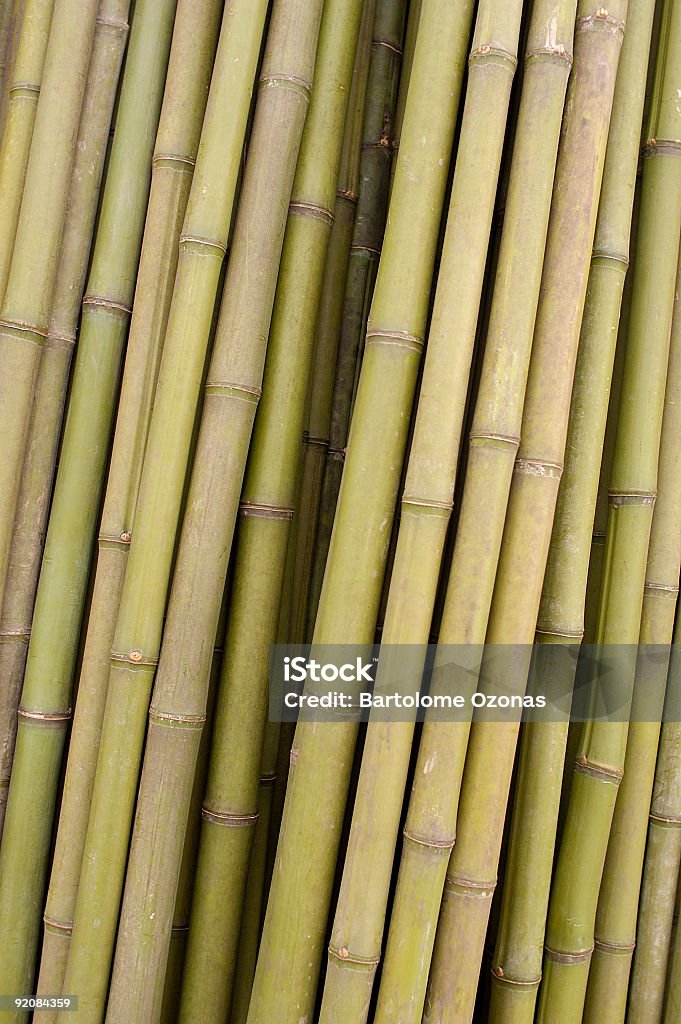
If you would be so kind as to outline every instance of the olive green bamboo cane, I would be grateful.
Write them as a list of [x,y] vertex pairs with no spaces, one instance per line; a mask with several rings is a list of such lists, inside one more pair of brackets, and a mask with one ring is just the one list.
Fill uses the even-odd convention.
[[238,3],[226,8],[180,246],[177,271],[166,331],[112,649],[107,699],[64,984],[66,989],[80,992],[77,1020],[101,1020],[106,998],[150,688],[160,645],[160,633],[202,373],[223,257],[227,240],[254,77],[262,34],[266,4]]
[[313,632],[342,474],[359,353],[363,342],[379,257],[387,212],[387,198],[393,146],[393,116],[398,84],[405,8],[405,0],[379,0],[375,23],[374,42],[367,93],[360,170],[360,187],[354,227],[347,266],[345,290],[328,429],[328,437],[319,502],[308,599],[307,620],[304,638],[309,641]]
[[63,0],[52,22],[42,79],[41,97],[36,114],[8,280],[0,311],[0,435],[3,439],[3,457],[0,461],[0,601],[4,593],[8,559],[37,373],[47,327],[57,268],[55,253],[59,249],[80,117],[95,28],[98,0]]
[[[372,643],[426,322],[437,237],[473,5],[432,2],[424,9],[419,31],[391,207],[375,292],[341,491],[314,634],[314,642]],[[249,1024],[264,1024],[275,1018],[285,1024],[311,1017],[357,727],[354,723],[297,725],[294,773],[290,776],[283,819],[248,1018]],[[315,850],[314,863],[301,871],[311,849]]]
[[[61,991],[76,897],[108,681],[110,651],[126,560],[162,341],[165,331],[178,255],[178,239],[188,199],[222,6],[219,0],[207,0],[199,5],[180,0],[175,22],[164,98],[154,150],[151,185],[114,440],[100,525],[96,573],[91,600],[80,679],[45,916],[46,926],[38,990],[47,994]],[[56,1018],[56,1011],[51,1016],[39,1015],[42,1024]],[[70,643],[75,648],[78,633],[74,630]]]
[[22,991],[32,977],[62,749],[70,713],[69,700],[92,543],[117,387],[117,379],[134,287],[151,171],[151,155],[162,91],[175,6],[170,0],[163,5],[138,5],[117,120],[117,130],[103,198],[83,314],[73,382],[38,591],[21,701],[17,738],[0,859],[0,936],[13,950],[13,956],[4,961],[0,977],[5,991]]
[[[190,1021],[207,1011],[218,1020],[229,1010],[250,851],[257,814],[258,783],[267,711],[267,684],[271,643],[276,642],[287,557],[290,522],[295,501],[300,446],[325,257],[329,241],[343,135],[363,4],[354,0],[333,0],[324,7],[312,97],[296,173],[269,338],[263,387],[241,499],[241,521],[236,552],[235,583],[227,632],[226,650],[203,815],[202,831],[181,1006],[180,1021]],[[197,581],[205,577],[213,552],[207,544],[189,571]],[[216,528],[204,531],[220,549],[229,546],[229,534]],[[158,693],[163,707],[180,713],[178,698]],[[218,506],[235,509],[238,493],[227,493]],[[230,901],[215,900],[225,885],[232,895]],[[193,608],[199,599],[194,584],[188,590]],[[330,140],[322,151],[317,144],[320,137]]]
[[[670,952],[675,894],[681,861],[681,727],[678,722],[666,721],[662,727],[651,804],[637,927],[636,940],[626,1021],[632,1024],[658,1024],[662,1018],[665,984]],[[679,680],[678,648],[680,624],[677,619],[668,685],[669,689],[678,694]]]
[[6,49],[4,53],[4,73],[2,90],[0,94],[0,140],[4,134],[9,98],[9,91],[12,78],[23,12],[26,0],[12,0],[11,15],[6,42]]
[[3,0],[0,4],[0,93],[4,91],[6,82],[7,62],[7,57],[10,45],[10,40],[12,28],[12,24],[14,0]]
[[[612,478],[604,574],[601,590],[597,642],[607,644],[635,644],[639,637],[648,545],[656,485],[658,454],[681,221],[681,169],[666,139],[679,135],[678,112],[674,101],[681,21],[678,2],[667,6],[658,63],[657,83],[652,106],[649,155],[644,163],[640,219],[630,324]],[[540,994],[539,1021],[551,1023],[581,1021],[593,944],[596,907],[617,792],[622,773],[627,733],[627,722],[587,722],[583,732],[550,901],[543,980]],[[622,685],[631,685],[633,679],[622,677]]]
[[[620,59],[588,287],[572,395],[564,471],[561,480],[534,642],[561,645],[554,654],[540,653],[540,672],[551,672],[553,685],[559,672],[565,694],[572,690],[576,660],[560,648],[581,643],[592,532],[624,280],[627,266],[646,77],[654,7],[652,0],[629,0],[627,28]],[[490,1022],[532,1022],[542,965],[542,951],[568,727],[567,720],[528,725],[524,731],[500,930],[494,959]],[[533,682],[542,693],[541,676]]]
[[679,1017],[681,1010],[681,943],[679,943],[679,928],[681,893],[681,888],[677,881],[677,886],[673,912],[673,921],[670,942],[669,962],[667,971],[664,1007],[663,1024],[673,1024]]
[[[524,408],[519,451],[513,470],[503,537],[486,635],[487,651],[482,672],[507,685],[509,676],[523,687],[537,617],[566,440],[571,390],[585,297],[626,3],[611,6],[610,12],[583,1],[577,7],[575,59],[566,105]],[[434,950],[424,1020],[431,1024],[470,1020],[496,874],[518,731],[518,722],[477,722],[471,733],[459,803],[457,840],[451,856]],[[466,488],[459,532],[474,508],[484,508],[473,501],[466,509]],[[488,606],[474,602],[475,616],[486,616]],[[475,556],[480,539],[478,530],[467,553]],[[500,653],[489,649],[498,644],[515,646]],[[448,612],[458,611],[454,588]],[[455,555],[452,573],[463,568]]]
[[[493,302],[480,395],[488,395],[477,410],[479,444],[471,449],[467,474],[486,474],[488,464],[479,460],[485,453],[480,437],[517,434],[535,317],[564,99],[570,64],[570,44],[574,19],[574,4],[568,3],[561,8],[546,48],[546,24],[554,12],[553,4],[539,4],[530,32],[520,118],[509,189],[498,286]],[[467,727],[457,724],[427,723],[422,738],[405,830],[407,838],[403,848],[379,997],[377,1020],[420,1021],[436,923],[456,816],[456,798],[466,745]],[[449,618],[444,618],[442,635],[448,642],[467,641],[475,635],[465,615]],[[479,575],[469,579],[457,577],[456,586],[480,583]],[[494,402],[494,388],[504,381],[503,397]],[[506,494],[501,494],[500,513],[503,522]]]
[[[408,18],[407,19],[399,87],[396,98],[393,133],[393,143],[394,149],[398,149],[403,123],[418,32],[423,0],[409,0]],[[396,166],[396,160],[392,165],[392,172],[390,182],[392,188],[392,180]]]
[[10,555],[6,591],[0,619],[0,677],[4,681],[0,694],[0,830],[1,834],[17,724],[16,715],[30,637],[32,616],[48,515],[67,385],[89,257],[104,159],[120,67],[126,43],[129,0],[109,0],[100,7],[77,144],[51,312],[38,378]]
[[[438,281],[403,496],[396,549],[381,640],[383,645],[410,644],[424,648],[428,641],[443,549],[452,505],[454,483],[512,82],[516,66],[522,2],[482,0],[478,9],[469,62],[469,78]],[[370,723],[367,732],[339,898],[332,930],[320,1023],[366,1021],[376,965],[379,961],[392,864],[412,746],[413,723]],[[379,661],[377,687],[393,656],[391,651]]]
[[9,86],[7,118],[0,148],[0,297],[4,297],[8,279],[20,210],[31,141],[38,103],[53,10],[55,0],[27,0],[21,26],[12,78]]

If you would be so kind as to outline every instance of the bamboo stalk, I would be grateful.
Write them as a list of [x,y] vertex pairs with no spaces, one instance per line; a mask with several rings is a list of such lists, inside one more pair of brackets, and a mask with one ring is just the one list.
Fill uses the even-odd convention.
[[0,859],[0,941],[7,941],[14,952],[0,970],[3,991],[24,991],[32,979],[63,743],[70,714],[70,692],[94,530],[114,408],[118,372],[127,330],[148,194],[152,152],[175,8],[173,0],[160,5],[140,4],[132,33],[114,144],[103,197],[83,313],[77,357],[36,605],[21,702],[17,738]]
[[12,27],[12,21],[14,4],[14,0],[3,0],[0,4],[0,95],[4,92],[6,82],[7,66],[7,59],[10,43],[10,39]]
[[[99,534],[96,572],[89,614],[55,850],[45,912],[46,924],[38,990],[47,994],[61,991],[68,950],[96,764],[109,675],[109,657],[129,544],[152,401],[178,257],[178,242],[193,172],[221,12],[220,0],[207,0],[199,5],[180,0],[176,15],[165,90],[152,162],[152,176],[118,413]],[[43,1024],[57,1016],[37,1015]],[[78,634],[74,631],[70,643],[75,650]]]
[[[584,629],[584,612],[593,524],[623,288],[627,266],[645,88],[654,6],[650,0],[630,0],[627,16],[628,24],[619,64],[589,280],[572,395],[564,471],[561,480],[534,642],[559,645],[555,655],[540,653],[540,672],[561,673],[563,690],[568,693],[573,685],[576,659],[564,656],[563,646],[580,644]],[[493,965],[490,1022],[532,1022],[541,971],[543,942],[568,729],[568,721],[529,724],[524,730],[513,820],[513,833],[503,894],[502,918]],[[541,677],[535,683],[541,693]]]
[[[441,211],[473,4],[433,3],[423,9],[390,213],[377,280],[341,492],[314,633],[314,642],[372,643],[428,309],[428,302]],[[354,723],[299,724],[296,733],[295,772],[290,776],[283,819],[247,1024],[264,1024],[275,1018],[285,1024],[308,1018],[312,1010],[357,728]],[[314,866],[300,871],[311,848],[315,849]]]
[[[388,646],[387,659],[379,660],[377,686],[387,665],[393,665],[391,644],[427,645],[452,499],[488,247],[512,83],[516,66],[522,4],[482,0],[478,10],[469,63],[469,78],[426,357],[401,506],[401,515],[381,643]],[[392,865],[413,738],[413,723],[370,723],[367,732],[339,898],[332,933],[320,1020],[321,1024],[343,1021],[366,1021],[376,966],[379,961]],[[392,1005],[389,1019],[400,1018],[405,1009]],[[386,1008],[380,1003],[376,1019],[381,1020]]]
[[677,1020],[681,1011],[681,943],[679,943],[679,906],[681,899],[681,888],[677,880],[677,886],[673,912],[673,923],[670,942],[670,950],[665,992],[663,1024],[673,1024]]
[[[655,138],[644,163],[639,230],[629,333],[611,486],[604,575],[601,593],[597,641],[606,644],[635,644],[639,638],[647,554],[657,476],[658,455],[681,222],[681,169],[663,139],[679,135],[678,112],[674,101],[681,18],[678,2],[666,6],[649,134]],[[549,908],[543,981],[540,993],[539,1020],[545,1023],[581,1021],[593,943],[597,901],[617,792],[622,773],[628,722],[586,722],[574,777]],[[634,684],[624,669],[622,686]]]
[[[578,4],[574,47],[575,57],[566,103],[545,256],[517,458],[514,465],[500,555],[486,635],[487,652],[483,660],[482,675],[500,673],[507,685],[509,676],[525,685],[565,448],[573,376],[585,297],[626,3],[611,5],[609,12],[584,0]],[[473,725],[459,800],[457,841],[451,856],[435,944],[424,1019],[429,1024],[469,1020],[472,1009],[498,862],[518,732],[518,722],[480,722]],[[476,602],[465,614],[473,619],[487,617],[488,605]],[[502,657],[492,649],[499,644],[515,646]],[[452,570],[475,566],[475,561],[457,563],[456,552]],[[472,531],[470,553],[474,555],[480,538]],[[473,500],[468,514],[485,506]],[[464,506],[459,531],[467,514]],[[450,613],[459,609],[452,600]]]
[[47,327],[57,267],[54,255],[60,244],[83,97],[95,28],[98,0],[64,0],[52,22],[42,79],[42,96],[36,115],[8,281],[0,309],[0,431],[3,441],[3,457],[0,461],[0,601],[4,593],[8,560],[37,372]]
[[4,135],[9,99],[9,90],[13,75],[17,47],[25,4],[25,0],[12,0],[11,15],[8,31],[4,56],[4,71],[2,91],[0,95],[0,138]]
[[[409,0],[408,14],[404,39],[404,47],[399,87],[396,98],[393,126],[393,146],[396,151],[399,145],[405,111],[418,32],[423,0]],[[392,182],[397,163],[393,160],[390,181],[390,186],[392,189]]]
[[[108,690],[64,986],[79,993],[78,1021],[99,1020],[106,1000],[150,691],[159,650],[163,617],[198,397],[221,267],[226,246],[266,8],[260,2],[231,4],[225,10],[197,159],[180,242],[180,252],[138,494],[136,510],[111,654]],[[151,1010],[157,988],[148,986],[146,1013]],[[209,664],[214,641],[213,635],[208,653]]]

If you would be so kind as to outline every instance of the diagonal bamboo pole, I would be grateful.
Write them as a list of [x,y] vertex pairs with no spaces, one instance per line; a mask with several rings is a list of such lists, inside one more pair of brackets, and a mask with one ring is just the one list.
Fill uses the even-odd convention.
[[[432,2],[426,6],[421,19],[391,206],[371,314],[341,493],[314,633],[314,644],[372,642],[426,322],[438,231],[473,5]],[[285,1024],[296,1024],[312,1012],[357,727],[354,723],[310,724],[297,726],[295,771],[291,773],[247,1024],[265,1024],[275,1018]],[[314,866],[300,871],[311,848],[316,850]]]
[[[658,456],[681,223],[681,168],[673,147],[664,140],[681,135],[675,92],[681,44],[681,12],[678,0],[671,0],[665,11],[649,130],[651,140],[644,165],[632,305],[612,479],[603,582],[601,589],[597,642],[607,644],[636,644],[639,638],[648,546],[657,478]],[[621,781],[627,734],[627,721],[585,723],[550,900],[542,986],[540,990],[539,1020],[544,1024],[581,1021],[593,945],[596,908],[618,787]],[[631,685],[634,679],[622,678],[623,685]]]
[[[126,561],[158,365],[178,258],[178,241],[188,199],[222,6],[219,0],[202,0],[201,4],[180,0],[175,19],[164,97],[154,149],[151,183],[124,372],[99,534],[96,572],[90,605],[77,700],[45,914],[45,931],[38,990],[47,994],[61,991],[68,950],[106,696],[111,644]],[[40,1024],[51,1024],[57,1011],[39,1015]],[[78,640],[76,622],[70,642],[74,651]]]
[[[539,661],[550,672],[565,672],[562,684],[566,693],[572,689],[576,659],[566,658],[560,646],[581,643],[584,624],[584,609],[594,515],[623,287],[627,266],[644,97],[654,6],[652,0],[629,0],[625,36],[618,71],[589,280],[572,394],[564,470],[561,480],[534,642],[560,645],[554,658],[544,649]],[[567,720],[526,725],[523,737],[499,935],[493,965],[490,1024],[532,1022],[539,982],[568,726]]]
[[226,246],[266,8],[264,0],[254,4],[242,0],[225,8],[201,139],[180,244],[180,252],[141,477],[110,662],[108,691],[64,985],[67,991],[79,991],[78,1021],[101,1020],[107,992],[150,692],[160,645],[163,617],[203,369],[221,267]]
[[[382,645],[407,644],[425,646],[428,641],[442,555],[449,519],[478,317],[511,89],[516,66],[522,2],[482,0],[478,9],[469,62],[469,78],[427,350],[401,508],[401,517],[382,633]],[[320,1019],[321,1024],[344,1021],[366,1022],[376,966],[379,959],[395,847],[413,739],[413,723],[370,723],[367,732],[339,898],[334,919]],[[387,665],[393,664],[391,651],[379,661],[377,686]],[[400,1018],[404,1010],[393,1005],[391,1014]]]

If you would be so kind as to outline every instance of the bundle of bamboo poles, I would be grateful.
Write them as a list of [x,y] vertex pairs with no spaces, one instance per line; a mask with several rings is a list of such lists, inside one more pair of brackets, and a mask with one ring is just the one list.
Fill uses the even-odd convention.
[[[0,1022],[54,1024],[676,1024],[681,1018],[681,614],[677,608],[681,561],[681,0],[316,0],[0,0]],[[360,668],[348,691],[330,682],[340,662]],[[297,656],[301,688],[280,686]]]

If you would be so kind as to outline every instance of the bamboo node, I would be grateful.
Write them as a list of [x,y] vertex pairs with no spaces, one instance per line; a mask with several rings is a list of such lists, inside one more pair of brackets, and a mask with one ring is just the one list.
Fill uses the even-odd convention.
[[592,15],[576,19],[575,28],[587,30],[599,24],[610,27],[617,33],[623,35],[625,31],[625,23],[617,18],[611,15],[606,8],[601,7]]
[[610,953],[614,955],[627,956],[632,955],[636,945],[636,941],[629,943],[619,943],[606,940],[602,940],[596,937],[595,940],[595,948],[603,952]]
[[569,70],[573,63],[573,56],[567,49],[563,43],[545,47],[539,47],[526,53],[525,58],[525,65],[531,61],[545,57],[557,58],[565,62]]
[[276,781],[277,776],[275,772],[269,772],[261,774],[260,778],[260,782],[261,786],[266,787],[272,786]]
[[351,954],[347,947],[337,948],[329,944],[328,949],[329,955],[336,959],[347,962],[365,966],[377,966],[380,961],[380,956],[366,957],[356,954]]
[[59,931],[67,935],[71,935],[73,925],[72,921],[63,921],[59,919],[51,917],[45,913],[43,916],[43,921],[46,927]]
[[419,498],[415,496],[408,496],[404,494],[401,500],[401,506],[411,506],[416,509],[427,511],[448,519],[451,514],[453,507],[453,502],[440,502],[433,500]]
[[280,507],[271,505],[242,501],[239,505],[239,515],[246,517],[261,518],[275,520],[293,520],[294,512],[293,508],[287,507]]
[[0,640],[18,638],[27,640],[30,639],[31,633],[31,628],[19,628],[17,629],[3,629],[0,633]]
[[130,316],[132,312],[132,308],[127,304],[110,299],[106,297],[93,294],[88,294],[83,299],[83,306],[90,306],[104,309],[108,311],[124,314],[123,316]]
[[629,256],[625,253],[612,250],[600,249],[593,249],[592,254],[592,259],[602,259],[617,263],[626,268],[630,264]]
[[677,827],[681,826],[681,817],[677,816],[672,816],[657,814],[650,812],[649,817],[650,821],[659,823],[659,824],[673,827]]
[[337,198],[345,199],[351,203],[356,205],[358,201],[358,196],[355,192],[350,189],[336,191]]
[[630,491],[630,492],[611,490],[609,493],[609,503],[611,507],[617,507],[627,505],[654,506],[656,498],[656,492],[644,492]]
[[563,964],[578,964],[588,962],[591,958],[594,948],[593,946],[587,949],[578,951],[572,953],[556,950],[545,944],[544,950],[546,958],[556,963]]
[[[0,320],[0,331],[20,332],[22,334],[34,335],[38,338],[43,339],[47,338],[47,330],[34,324],[18,320]],[[42,341],[33,341],[34,344],[42,344]]]
[[430,839],[404,828],[402,833],[405,840],[426,848],[438,850],[449,851],[455,846],[455,837],[443,839]]
[[496,880],[490,882],[473,880],[464,876],[453,873],[448,873],[446,879],[445,887],[448,894],[454,893],[457,889],[462,890],[460,894],[466,898],[481,899],[491,899],[497,885]]
[[357,245],[352,245],[350,249],[350,254],[357,253],[365,253],[373,257],[379,258],[380,254],[380,250],[376,248],[367,246]]
[[39,84],[26,81],[20,81],[16,82],[13,82],[8,94],[11,95],[18,92],[29,92],[38,95],[41,88]]
[[72,332],[68,333],[61,332],[52,327],[49,327],[46,338],[48,343],[53,343],[53,347],[63,347],[69,349],[73,348],[76,342],[76,335]]
[[189,167],[191,169],[195,168],[196,160],[186,154],[162,153],[155,153],[152,160],[152,167],[165,166],[171,166],[177,164]]
[[568,628],[552,627],[544,627],[539,620],[535,632],[536,636],[557,637],[562,640],[566,640],[578,643],[582,641],[584,634],[583,630],[572,630]]
[[499,59],[514,69],[517,67],[518,62],[517,55],[507,50],[498,47],[494,47],[489,44],[483,44],[471,51],[469,58],[469,65],[474,63],[480,58],[491,56]]
[[130,651],[128,656],[130,661],[137,663],[141,662],[143,657],[142,652],[138,649],[134,649]]
[[202,809],[201,815],[204,820],[227,827],[237,828],[248,827],[255,824],[259,817],[258,812],[251,814],[244,815],[212,811],[204,806]]
[[50,723],[56,723],[69,721],[71,717],[72,711],[70,707],[63,710],[52,712],[47,712],[31,711],[20,706],[17,713],[22,718],[32,721]]
[[479,446],[485,442],[493,442],[494,445],[499,445],[516,450],[519,446],[521,440],[519,436],[509,435],[482,430],[472,430],[469,435],[469,446]]
[[328,448],[329,442],[327,438],[311,435],[306,432],[303,436],[303,443],[309,446],[325,448]]
[[679,587],[677,586],[648,582],[644,583],[644,592],[659,593],[675,600],[679,593]]
[[677,156],[681,155],[681,141],[677,139],[661,139],[651,138],[646,141],[642,151],[642,155],[644,159],[657,155],[668,155]]
[[619,785],[623,777],[623,771],[617,768],[590,762],[583,754],[575,761],[575,771],[606,782],[610,782]]
[[184,715],[176,713],[160,711],[151,704],[149,711],[149,716],[150,720],[162,723],[168,722],[193,727],[202,727],[205,723],[206,719],[206,715]]
[[275,87],[279,86],[288,87],[292,87],[296,90],[302,92],[309,101],[311,94],[311,84],[300,78],[293,76],[282,74],[267,74],[260,77],[258,85],[265,87]]
[[186,234],[182,234],[179,239],[179,247],[185,249],[192,246],[199,246],[215,250],[221,259],[226,255],[227,249],[226,245],[219,240],[213,239],[208,239],[203,237]]
[[502,967],[499,965],[492,966],[491,971],[493,977],[504,984],[527,989],[537,988],[541,981],[541,974],[539,977],[527,980],[512,978],[506,975]]
[[208,380],[205,385],[206,394],[219,395],[225,397],[233,397],[257,405],[262,394],[262,390],[257,387],[252,387],[244,384],[214,381]]
[[517,458],[514,465],[514,472],[525,475],[549,478],[558,480],[562,477],[563,468],[561,464],[534,459]]
[[289,205],[289,214],[304,216],[310,216],[311,218],[320,220],[331,227],[335,220],[334,212],[320,205],[302,200],[292,200]]
[[403,53],[403,49],[398,45],[388,40],[380,38],[374,38],[372,41],[372,46],[382,46],[401,56]]
[[98,13],[95,24],[98,26],[116,31],[122,33],[127,33],[129,29],[128,21],[109,18]]
[[376,344],[393,345],[405,348],[411,351],[415,351],[420,354],[424,346],[424,340],[415,336],[405,332],[381,330],[371,330],[366,332],[366,338],[365,345]]
[[131,543],[131,535],[130,531],[125,531],[120,534],[120,540],[126,543]]

